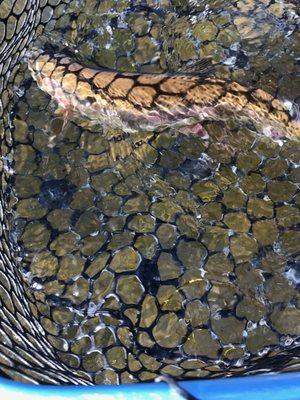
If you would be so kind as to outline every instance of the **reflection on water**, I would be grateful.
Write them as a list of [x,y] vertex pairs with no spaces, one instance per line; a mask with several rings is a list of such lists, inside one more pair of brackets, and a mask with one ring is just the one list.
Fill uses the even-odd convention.
[[[289,362],[291,368],[295,361],[292,356],[275,359],[285,352],[285,346],[295,347],[299,331],[298,253],[300,236],[296,226],[300,223],[299,170],[300,146],[297,140],[274,141],[254,131],[248,121],[204,122],[210,139],[166,129],[161,132],[140,132],[128,141],[118,131],[104,138],[100,130],[89,130],[70,121],[60,133],[61,123],[54,115],[55,104],[31,82],[27,81],[25,94],[18,102],[13,119],[14,161],[11,238],[23,260],[22,274],[29,285],[28,294],[36,306],[35,311],[59,359],[85,377],[96,383],[123,383],[151,380],[161,373],[180,378],[215,376],[258,370],[277,370]],[[235,3],[214,1],[202,2],[186,16],[186,4],[163,1],[128,9],[130,1],[85,2],[83,14],[75,1],[59,21],[55,37],[60,44],[61,29],[82,60],[114,68],[152,72],[175,70],[200,57],[210,55],[218,64],[217,75],[257,86],[269,92],[296,102],[297,89],[293,56],[297,50],[296,9],[292,3],[248,0]]]

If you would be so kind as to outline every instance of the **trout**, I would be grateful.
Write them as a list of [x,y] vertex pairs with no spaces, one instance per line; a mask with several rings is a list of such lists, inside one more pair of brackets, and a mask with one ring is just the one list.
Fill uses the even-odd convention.
[[59,108],[67,119],[83,118],[88,121],[89,126],[101,125],[104,129],[116,129],[127,133],[141,131],[152,131],[166,127],[187,128],[192,133],[207,135],[201,124],[205,120],[224,120],[233,117],[251,122],[259,133],[275,138],[300,138],[300,128],[297,109],[290,101],[283,101],[260,89],[247,87],[235,82],[214,77],[211,69],[203,62],[204,68],[199,74],[185,73],[160,73],[156,74],[142,73],[122,73],[115,70],[89,68],[85,67],[68,55],[49,50],[34,52],[29,56],[28,65],[33,78],[41,89],[50,95],[58,104]]

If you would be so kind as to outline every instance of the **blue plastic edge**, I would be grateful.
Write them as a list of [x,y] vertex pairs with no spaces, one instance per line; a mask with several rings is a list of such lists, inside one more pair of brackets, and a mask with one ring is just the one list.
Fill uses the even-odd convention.
[[[147,383],[116,385],[107,386],[103,385],[91,386],[66,386],[38,385],[21,383],[9,380],[4,378],[0,378],[0,400],[34,400],[38,399],[59,400],[73,398],[77,400],[144,400],[149,399],[153,400],[182,399],[182,397],[178,394],[166,383]],[[179,382],[180,386],[199,399],[204,400],[296,400],[300,400],[300,373],[296,372],[276,374],[270,374],[246,377],[196,380]]]

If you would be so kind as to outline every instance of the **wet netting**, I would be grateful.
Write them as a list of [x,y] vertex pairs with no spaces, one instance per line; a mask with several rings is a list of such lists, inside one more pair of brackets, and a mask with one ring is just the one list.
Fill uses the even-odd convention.
[[[300,305],[299,286],[300,161],[299,130],[299,81],[296,66],[300,43],[299,12],[296,1],[249,0],[227,1],[147,0],[143,1],[85,0],[2,0],[0,4],[0,137],[1,143],[0,242],[0,369],[3,375],[22,382],[53,384],[109,384],[151,381],[162,375],[177,379],[204,378],[299,370]],[[56,107],[63,95],[54,91],[52,95],[32,78],[27,64],[34,52],[47,49],[48,55],[43,65],[52,70],[76,109],[92,104],[103,88],[119,107],[150,107],[154,100],[163,101],[166,115],[174,115],[173,108],[183,100],[182,82],[162,80],[161,73],[201,77],[201,86],[189,98],[189,103],[208,104],[216,108],[212,118],[205,114],[201,121],[201,134],[187,125],[183,131],[167,124],[159,129],[139,129],[129,132],[112,115],[106,127],[96,112],[63,115]],[[268,116],[283,132],[266,131]],[[96,67],[108,69],[101,76],[92,71]],[[230,105],[230,113],[224,113],[219,104]]]

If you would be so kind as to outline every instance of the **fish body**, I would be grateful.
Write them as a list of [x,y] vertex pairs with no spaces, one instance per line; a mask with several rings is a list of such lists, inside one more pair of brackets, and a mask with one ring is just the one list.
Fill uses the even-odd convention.
[[260,89],[250,88],[237,83],[207,75],[197,75],[180,73],[176,74],[152,74],[122,73],[112,70],[87,68],[68,56],[48,51],[30,56],[28,64],[31,72],[39,87],[50,95],[56,101],[61,109],[72,118],[83,118],[87,121],[89,126],[101,125],[105,128],[119,129],[125,132],[151,131],[165,127],[180,127],[193,126],[205,120],[225,120],[234,115],[238,118],[249,118],[259,132],[275,138],[282,137],[300,137],[300,123],[295,117],[294,108]]

